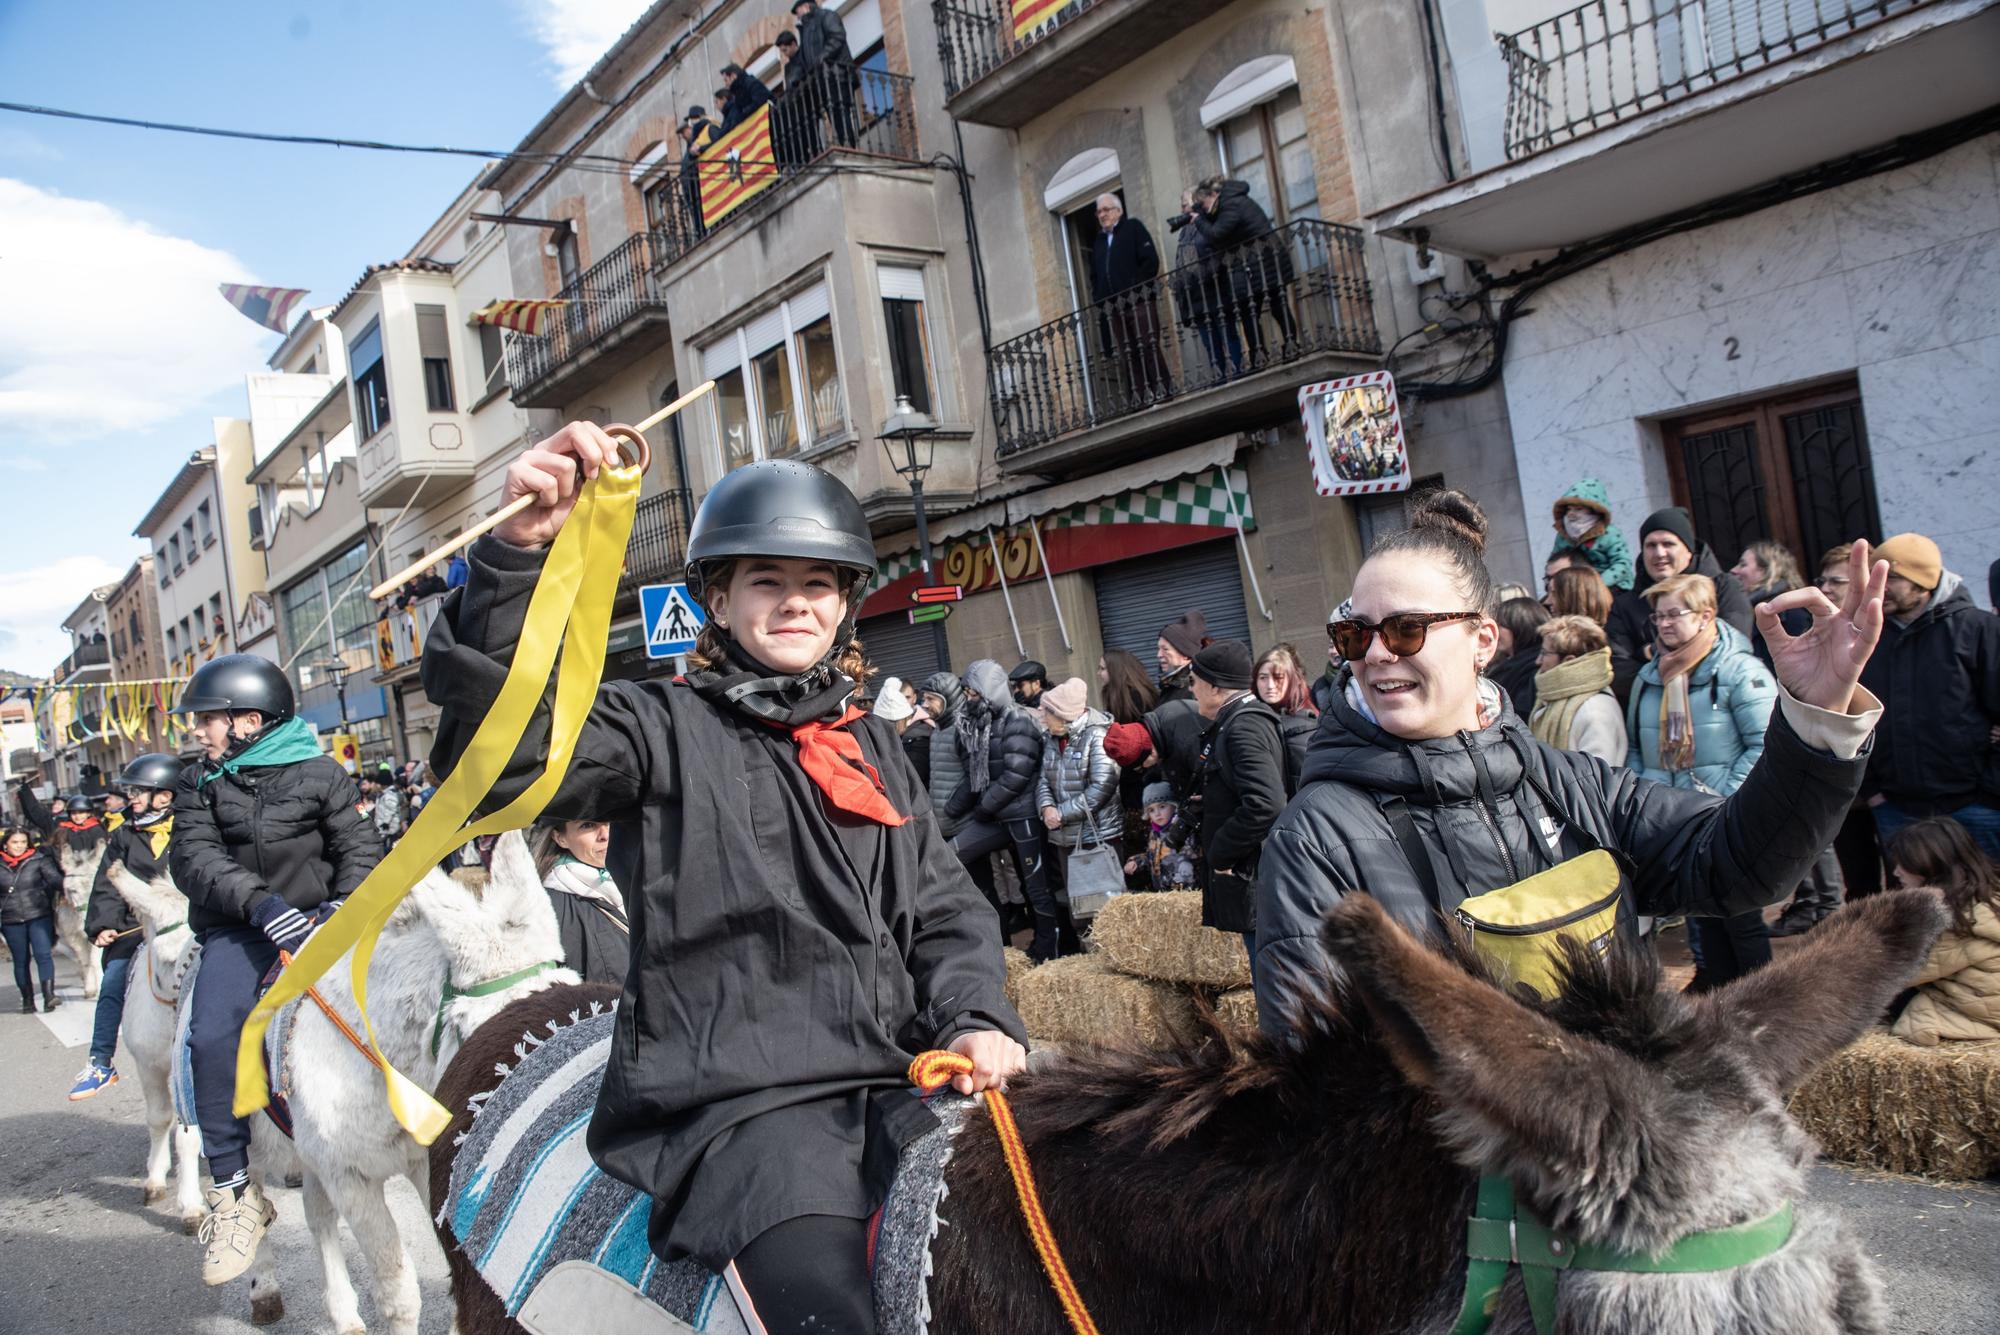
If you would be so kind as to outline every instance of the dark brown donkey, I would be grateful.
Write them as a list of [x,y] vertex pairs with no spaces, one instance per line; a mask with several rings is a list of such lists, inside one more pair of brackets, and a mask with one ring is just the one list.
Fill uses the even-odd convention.
[[[1928,951],[1944,913],[1927,891],[1878,895],[1840,912],[1781,961],[1698,1000],[1660,991],[1660,970],[1648,952],[1575,962],[1563,997],[1532,1005],[1505,993],[1463,960],[1437,955],[1396,927],[1371,899],[1351,896],[1329,915],[1324,936],[1343,973],[1326,998],[1302,1004],[1283,1043],[1214,1034],[1173,1052],[1080,1054],[1016,1083],[1012,1096],[1054,1232],[1086,1302],[1105,1335],[1265,1332],[1443,1335],[1464,1296],[1466,1223],[1479,1173],[1505,1174],[1541,1217],[1585,1243],[1656,1254],[1686,1235],[1761,1218],[1802,1197],[1814,1146],[1784,1111],[1783,1094],[1875,1019]],[[1565,1271],[1557,1287],[1563,1335],[1864,1333],[1884,1328],[1876,1278],[1834,1216],[1804,1204],[1784,1248],[1739,1268],[1687,1275]],[[991,1129],[977,1116],[957,1138],[931,1288],[932,1330],[943,1335],[1061,1335],[1066,1327],[1026,1238]],[[465,1335],[514,1328],[490,1304],[472,1320],[464,1290],[484,1286],[454,1258],[454,1290]],[[1533,1331],[1518,1276],[1508,1279],[1490,1330],[1496,1335]],[[574,1008],[556,989],[521,1003],[508,1045],[548,1007]],[[442,1200],[448,1138],[433,1157],[434,1200]]]

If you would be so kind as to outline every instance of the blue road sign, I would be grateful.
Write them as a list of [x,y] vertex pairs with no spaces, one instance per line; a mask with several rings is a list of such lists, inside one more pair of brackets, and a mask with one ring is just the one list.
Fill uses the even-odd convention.
[[706,616],[684,583],[644,585],[639,591],[648,658],[664,658],[686,653],[694,647],[699,630],[706,623]]

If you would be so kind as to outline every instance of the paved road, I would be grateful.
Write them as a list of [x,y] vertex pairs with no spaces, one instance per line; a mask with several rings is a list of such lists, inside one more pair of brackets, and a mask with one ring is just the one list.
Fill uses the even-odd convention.
[[[68,1004],[49,1017],[0,1012],[0,1318],[0,1334],[154,1335],[158,1332],[229,1335],[250,1331],[245,1285],[210,1291],[199,1283],[196,1245],[168,1212],[141,1207],[139,1183],[144,1157],[143,1102],[135,1082],[122,1083],[87,1103],[72,1106],[63,1097],[84,1056],[91,1008],[71,986]],[[1816,1197],[1839,1203],[1887,1279],[1893,1330],[1903,1335],[1989,1335],[2000,1330],[2000,1184],[1948,1187],[1821,1167],[1813,1177]],[[280,1217],[271,1234],[289,1310],[277,1332],[327,1330],[316,1270],[295,1190],[276,1192]],[[426,1335],[450,1328],[443,1263],[414,1192],[398,1182],[390,1194],[423,1281]],[[374,1320],[366,1269],[349,1239],[348,1251],[367,1319]]]

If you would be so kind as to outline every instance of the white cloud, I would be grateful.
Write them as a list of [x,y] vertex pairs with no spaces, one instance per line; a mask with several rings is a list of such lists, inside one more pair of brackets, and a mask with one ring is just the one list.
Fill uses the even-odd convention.
[[79,439],[154,425],[190,410],[264,363],[272,336],[231,308],[216,291],[217,282],[248,281],[245,266],[227,252],[165,234],[102,203],[60,195],[17,180],[0,177],[0,286],[17,318],[0,321],[0,441]]
[[70,652],[69,637],[60,624],[94,588],[118,580],[127,568],[95,555],[70,556],[30,569],[0,572],[0,667],[40,676],[46,674]]
[[650,0],[533,0],[519,7],[535,38],[545,49],[552,78],[558,88],[568,90],[650,6]]

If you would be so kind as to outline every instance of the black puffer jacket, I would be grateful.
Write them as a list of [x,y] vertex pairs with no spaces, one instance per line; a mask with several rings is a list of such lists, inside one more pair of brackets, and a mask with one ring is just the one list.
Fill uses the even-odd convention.
[[1247,181],[1225,180],[1221,183],[1213,215],[1196,210],[1194,222],[1228,274],[1236,295],[1254,299],[1291,281],[1295,272],[1286,238],[1274,235],[1270,217],[1250,194]]
[[0,924],[13,925],[25,923],[51,915],[63,890],[63,874],[49,849],[35,849],[17,867],[0,860]]
[[[104,949],[105,961],[131,957],[142,943],[139,921],[108,875],[110,867],[121,862],[136,878],[149,881],[167,872],[167,857],[153,853],[152,830],[135,824],[129,819],[110,835],[89,896],[84,925],[85,938],[93,940],[101,931],[131,932]],[[172,818],[170,813],[159,822],[171,833]]]
[[1284,781],[1285,749],[1276,712],[1248,693],[1226,707],[1206,730],[1198,779],[1201,793],[1200,836],[1204,926],[1239,932],[1254,930],[1256,919],[1253,882],[1267,835],[1287,802]]
[[1944,814],[1973,802],[2000,807],[2000,749],[1990,745],[1990,729],[2000,721],[2000,618],[1979,608],[1955,575],[1907,626],[1886,619],[1882,637],[1860,679],[1886,706],[1863,791],[1882,794],[1913,815]]
[[[1761,759],[1730,798],[1652,783],[1581,753],[1560,751],[1537,741],[1503,699],[1499,719],[1477,733],[1412,743],[1400,741],[1357,712],[1345,695],[1346,672],[1310,746],[1298,795],[1277,822],[1263,851],[1257,887],[1257,995],[1265,1028],[1277,1034],[1291,994],[1324,978],[1332,967],[1318,940],[1324,912],[1344,894],[1365,890],[1411,930],[1426,931],[1468,895],[1506,886],[1588,850],[1588,838],[1628,859],[1635,875],[1624,901],[1627,914],[1729,916],[1781,900],[1831,842],[1859,788],[1867,753],[1848,761],[1808,747],[1779,710],[1772,715]],[[1402,799],[1429,856],[1443,904],[1429,903],[1382,807],[1390,799]],[[1531,771],[1561,809],[1551,814],[1525,777]]]
[[[1631,674],[1613,683],[1622,704],[1629,700],[1631,675],[1649,659],[1647,651],[1652,642],[1651,603],[1642,596],[1656,581],[1641,562],[1636,571],[1634,587],[1629,596],[1616,592],[1605,627],[1616,660],[1622,653],[1631,665]],[[1707,575],[1716,585],[1719,620],[1729,623],[1749,639],[1755,626],[1750,599],[1738,581],[1721,566],[1707,543],[1700,543],[1687,573]]]
[[[995,822],[1035,817],[1035,787],[1042,761],[1043,734],[1027,710],[1011,704],[1000,710],[992,723],[988,739],[988,782],[983,791],[973,792],[969,762],[966,778],[959,783],[948,805],[947,814],[953,818]],[[961,710],[955,732],[962,745],[965,736],[964,729],[979,704],[968,700]]]
[[355,807],[360,797],[355,781],[333,758],[322,756],[285,765],[244,769],[199,784],[203,763],[187,766],[177,786],[169,858],[175,884],[190,900],[189,925],[197,932],[246,923],[254,906],[276,892],[291,906],[304,911],[352,893],[384,855],[381,840]]

